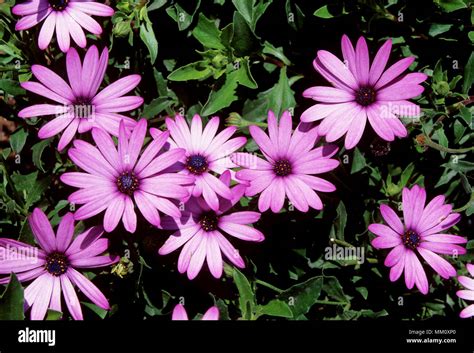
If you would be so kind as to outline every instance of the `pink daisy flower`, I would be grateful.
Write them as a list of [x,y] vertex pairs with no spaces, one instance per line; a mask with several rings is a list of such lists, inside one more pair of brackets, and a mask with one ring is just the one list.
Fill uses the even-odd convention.
[[[206,260],[211,274],[216,278],[221,278],[223,270],[223,261],[221,252],[236,266],[240,268],[245,267],[244,261],[232,244],[226,238],[222,233],[247,241],[260,242],[264,240],[264,236],[260,231],[248,225],[257,222],[260,218],[260,213],[251,211],[228,212],[242,197],[245,189],[245,185],[239,184],[231,189],[232,196],[231,200],[220,198],[219,203],[219,208],[216,212],[210,208],[203,198],[191,198],[185,205],[180,218],[165,217],[162,224],[163,228],[176,231],[164,244],[159,250],[159,255],[167,255],[184,245],[178,260],[178,271],[182,273],[187,272],[187,276],[191,280],[197,276]],[[230,183],[231,176],[228,170],[219,179],[228,187]]]
[[[185,321],[189,320],[187,313],[183,305],[181,304],[177,304],[179,305],[176,305],[173,311],[172,318],[173,321],[181,321],[185,320]],[[219,309],[215,306],[211,306],[206,312],[203,316],[201,320],[206,321],[215,321],[219,320]]]
[[[100,290],[88,279],[77,270],[108,266],[119,261],[119,256],[100,255],[107,250],[109,243],[107,239],[101,237],[104,230],[100,227],[93,227],[78,235],[73,240],[74,230],[74,219],[72,213],[68,213],[62,218],[55,235],[48,219],[41,209],[36,208],[29,218],[30,227],[40,248],[7,238],[0,238],[0,247],[3,255],[0,259],[0,274],[6,274],[15,273],[21,282],[35,280],[24,290],[25,310],[31,307],[31,320],[43,320],[48,309],[61,312],[61,293],[64,297],[67,307],[72,316],[76,320],[82,320],[83,316],[80,302],[74,289],[74,285],[97,306],[106,310],[110,308],[108,301]],[[0,278],[0,284],[8,283],[9,277]]]
[[125,124],[121,122],[118,140],[118,150],[110,135],[98,128],[93,128],[92,135],[97,147],[80,140],[74,140],[74,147],[69,149],[68,153],[71,160],[86,172],[71,172],[61,175],[60,180],[68,185],[80,188],[69,196],[68,201],[77,204],[84,204],[74,214],[75,220],[81,220],[89,218],[105,210],[103,223],[105,231],[110,232],[114,230],[121,219],[126,230],[133,233],[136,229],[137,219],[135,211],[135,204],[146,219],[155,226],[160,227],[160,217],[158,211],[178,218],[181,214],[178,207],[168,199],[181,199],[188,196],[187,187],[182,186],[194,182],[194,177],[172,173],[163,173],[162,171],[177,162],[185,153],[184,149],[176,149],[163,153],[159,153],[169,136],[168,132],[164,132],[161,136],[150,143],[145,150],[141,152],[147,130],[147,121],[141,118],[128,139],[125,129]]
[[[474,278],[470,278],[466,276],[459,276],[458,281],[467,289],[458,291],[456,293],[458,297],[465,300],[474,301]],[[461,311],[460,316],[462,318],[468,318],[474,316],[474,302]],[[467,264],[466,267],[470,275],[474,277],[474,264]]]
[[314,68],[335,87],[318,86],[312,87],[304,91],[303,96],[321,102],[307,109],[301,116],[301,121],[310,122],[323,119],[318,129],[319,135],[325,135],[328,142],[335,141],[345,134],[345,147],[350,150],[359,142],[365,128],[367,118],[374,131],[383,139],[387,141],[393,141],[395,137],[407,137],[407,130],[397,116],[419,116],[420,107],[406,100],[418,96],[425,89],[419,84],[427,79],[427,75],[420,73],[410,73],[400,76],[414,61],[414,57],[405,58],[397,62],[385,70],[390,54],[392,43],[390,39],[385,42],[377,53],[371,65],[369,61],[369,53],[365,39],[361,37],[358,41],[355,50],[345,34],[342,39],[342,51],[345,64],[330,52],[323,50],[318,51],[317,56],[313,63]]
[[388,226],[381,224],[369,224],[369,230],[377,236],[371,243],[377,249],[393,248],[385,259],[385,265],[390,268],[390,280],[394,282],[405,272],[405,282],[408,289],[412,289],[415,283],[422,294],[427,294],[429,290],[428,280],[419,257],[423,258],[441,277],[446,279],[456,275],[456,270],[450,263],[437,254],[442,254],[454,256],[465,254],[467,249],[457,244],[463,244],[468,241],[463,237],[449,234],[443,232],[457,223],[460,219],[460,213],[451,213],[452,205],[444,204],[445,200],[443,194],[432,199],[425,207],[426,195],[425,189],[416,185],[410,190],[404,187],[402,195],[402,203],[404,224],[388,205],[380,205],[381,214]]
[[33,27],[44,20],[44,23],[39,33],[38,44],[39,48],[43,50],[48,46],[55,31],[58,44],[62,52],[66,52],[70,47],[70,36],[78,46],[82,48],[86,47],[87,42],[83,29],[94,34],[98,35],[102,33],[102,29],[99,23],[90,16],[92,15],[106,17],[112,16],[115,12],[112,8],[104,4],[93,1],[73,0],[31,0],[15,5],[12,10],[12,13],[19,16],[25,16],[16,23],[15,30],[25,30]]
[[128,75],[109,85],[97,94],[99,87],[103,80],[108,63],[108,48],[104,49],[100,56],[96,45],[88,49],[82,64],[76,49],[72,48],[68,51],[66,58],[67,75],[70,84],[66,83],[61,77],[46,67],[39,65],[32,65],[32,73],[40,82],[29,81],[21,83],[22,88],[52,100],[56,104],[38,104],[25,108],[18,113],[18,117],[25,118],[48,115],[57,115],[54,119],[44,125],[38,132],[39,138],[45,139],[63,132],[58,147],[59,151],[68,145],[77,132],[82,133],[89,131],[93,127],[99,127],[113,135],[118,136],[120,121],[124,120],[128,130],[135,126],[136,121],[118,113],[132,110],[140,106],[143,102],[143,98],[135,96],[122,96],[137,86],[141,79],[140,75]]
[[[228,187],[212,173],[219,175],[226,171],[237,166],[227,157],[246,143],[246,137],[240,137],[230,138],[238,128],[232,126],[226,128],[216,135],[217,130],[219,126],[219,117],[212,117],[203,130],[202,119],[197,114],[193,117],[190,128],[183,116],[176,116],[175,119],[167,118],[166,123],[167,127],[170,132],[170,148],[183,148],[187,151],[177,167],[181,173],[192,175],[195,177],[195,184],[190,187],[190,194],[195,197],[200,197],[201,194],[213,211],[219,210],[219,200],[218,195],[225,199],[230,199],[233,195]],[[152,135],[156,132],[152,128]]]
[[321,178],[311,175],[327,172],[334,169],[339,165],[339,161],[330,158],[338,151],[337,147],[333,145],[327,145],[313,149],[318,138],[317,127],[310,129],[308,124],[300,124],[292,134],[292,117],[287,111],[282,114],[279,124],[273,112],[269,111],[268,116],[268,136],[258,126],[250,126],[249,131],[264,156],[265,160],[249,153],[234,153],[231,157],[233,162],[244,168],[236,173],[236,178],[248,182],[249,185],[245,192],[246,196],[253,196],[261,192],[258,203],[259,211],[263,212],[270,209],[277,214],[283,207],[286,196],[299,211],[306,212],[311,207],[320,211],[323,207],[322,201],[315,191],[324,192],[331,192],[336,189],[333,184]]

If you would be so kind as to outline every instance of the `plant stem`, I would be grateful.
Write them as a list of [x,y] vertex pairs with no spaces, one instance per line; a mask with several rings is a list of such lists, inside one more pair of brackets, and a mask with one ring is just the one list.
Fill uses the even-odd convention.
[[330,241],[338,245],[340,245],[346,247],[354,248],[356,247],[351,244],[343,240],[338,239],[334,238],[331,238]]
[[466,106],[474,102],[474,96],[469,96],[467,99],[453,104],[450,106],[449,106],[446,108],[448,113],[450,114],[456,111],[460,110],[461,107]]
[[17,71],[18,69],[18,71],[22,70],[30,68],[29,67],[29,65],[21,65],[18,67],[15,65],[7,65],[5,66],[0,68],[0,72]]
[[280,294],[284,292],[284,290],[278,288],[270,284],[265,282],[258,279],[256,279],[255,282],[256,283],[266,287],[273,290],[274,291]]
[[332,305],[346,305],[349,303],[345,302],[331,301],[318,300],[314,301],[315,304],[319,304]]
[[440,151],[449,153],[454,154],[466,153],[472,151],[474,151],[474,146],[466,148],[455,149],[442,146],[442,145],[436,143],[430,139],[428,135],[423,135],[423,137],[422,137],[424,140],[421,144],[432,148]]

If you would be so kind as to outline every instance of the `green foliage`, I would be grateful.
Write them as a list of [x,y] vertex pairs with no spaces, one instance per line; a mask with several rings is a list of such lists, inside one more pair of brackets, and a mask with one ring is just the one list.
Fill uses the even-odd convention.
[[[338,169],[322,176],[337,186],[335,192],[320,194],[325,209],[303,214],[287,206],[279,215],[264,213],[255,227],[266,235],[265,242],[249,244],[232,239],[248,266],[241,271],[226,265],[225,278],[219,281],[210,278],[205,265],[199,278],[190,283],[175,270],[176,258],[157,257],[156,252],[168,231],[158,230],[139,220],[140,232],[127,238],[120,229],[110,236],[114,252],[130,251],[130,256],[114,268],[90,274],[100,274],[97,283],[114,305],[109,313],[86,301],[82,303],[85,315],[95,319],[110,319],[115,315],[143,319],[169,317],[173,307],[183,297],[199,314],[212,304],[219,306],[221,319],[276,320],[288,319],[301,320],[309,319],[352,320],[389,316],[408,320],[457,316],[463,304],[454,300],[455,285],[429,273],[430,295],[426,297],[388,280],[388,270],[383,263],[387,251],[374,249],[369,243],[373,236],[367,230],[368,224],[380,221],[379,204],[388,204],[398,212],[403,188],[417,184],[426,187],[429,199],[442,193],[463,219],[451,232],[468,237],[469,254],[449,260],[461,274],[466,261],[473,261],[474,240],[468,219],[474,214],[473,105],[472,86],[474,82],[474,9],[471,3],[461,0],[435,0],[420,11],[416,1],[386,0],[382,1],[220,0],[211,1],[153,0],[121,0],[113,3],[116,11],[111,19],[97,18],[104,30],[102,36],[88,35],[88,45],[110,48],[110,61],[104,82],[110,83],[133,72],[143,77],[137,89],[129,94],[143,96],[145,105],[128,115],[147,118],[151,127],[163,128],[164,118],[179,113],[189,118],[197,112],[207,119],[218,114],[222,125],[236,125],[239,134],[248,136],[248,126],[253,124],[265,128],[269,109],[279,117],[286,109],[291,112],[295,129],[302,113],[315,102],[302,96],[304,89],[317,85],[329,85],[311,66],[318,50],[328,50],[341,58],[340,37],[345,32],[354,43],[360,35],[366,38],[372,58],[384,40],[392,38],[393,46],[388,65],[408,55],[417,58],[409,70],[428,74],[422,95],[412,101],[422,108],[419,117],[400,115],[409,136],[390,142],[381,141],[367,124],[361,142],[353,150],[345,151],[343,138],[333,142],[341,148],[336,156],[342,163]],[[60,181],[60,174],[76,169],[65,151],[57,151],[58,136],[40,141],[36,132],[51,118],[47,116],[24,120],[17,117],[20,110],[39,101],[38,96],[25,92],[18,83],[31,80],[31,64],[43,64],[64,75],[65,58],[54,39],[47,51],[37,49],[37,28],[22,32],[13,30],[17,19],[11,12],[14,1],[0,2],[0,86],[2,133],[0,160],[0,227],[2,235],[35,244],[26,218],[34,207],[41,207],[55,226],[66,212],[74,210],[67,200],[71,190]],[[23,319],[22,288],[14,275],[0,300],[0,318]],[[365,262],[326,259],[324,251],[336,244],[339,248],[364,250]],[[235,207],[241,210],[257,210],[257,197],[243,197]],[[48,311],[49,320],[67,319],[69,314]],[[96,224],[98,218],[78,223],[77,231]],[[249,138],[244,150],[258,153],[256,142]],[[410,296],[410,308],[398,306],[397,298]],[[193,301],[208,296],[208,304]],[[91,139],[86,132],[80,138]]]
[[23,288],[17,278],[16,274],[11,274],[9,283],[6,288],[4,292],[0,295],[0,320],[24,320],[24,308],[23,310],[24,302],[24,292]]
[[304,315],[308,313],[312,306],[318,301],[320,294],[322,290],[323,282],[323,278],[319,276],[306,280],[302,283],[296,284],[279,294],[279,298],[286,300],[290,304],[290,308],[293,314],[293,319],[301,319]]

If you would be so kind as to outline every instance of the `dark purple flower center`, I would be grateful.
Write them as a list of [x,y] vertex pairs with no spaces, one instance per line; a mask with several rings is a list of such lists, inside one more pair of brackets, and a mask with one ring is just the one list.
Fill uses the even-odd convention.
[[117,179],[117,186],[120,192],[131,196],[138,188],[139,184],[139,180],[138,179],[133,172],[123,172]]
[[215,212],[210,211],[205,213],[201,215],[199,222],[201,226],[202,229],[207,232],[213,231],[217,229],[218,225],[218,217]]
[[402,236],[401,234],[402,241],[405,246],[410,249],[415,250],[421,242],[421,238],[416,232],[411,230],[407,230]]
[[283,160],[278,160],[274,163],[273,168],[274,173],[278,176],[282,176],[283,177],[288,175],[291,174],[292,170],[292,168],[291,164],[288,160],[282,159]]
[[361,87],[356,93],[356,97],[355,99],[358,104],[362,106],[368,106],[372,104],[376,101],[376,91],[371,87]]
[[84,97],[77,97],[73,104],[74,116],[78,118],[88,118],[93,115],[94,111],[94,106],[92,103],[90,98]]
[[69,265],[67,257],[62,253],[57,252],[53,252],[48,255],[46,259],[46,263],[45,268],[48,272],[54,276],[59,276],[63,274],[67,271]]
[[61,11],[65,9],[68,6],[69,0],[48,0],[49,3],[53,9],[57,11]]
[[187,158],[186,163],[186,167],[190,172],[194,174],[199,175],[207,171],[208,167],[207,159],[204,156],[200,155],[192,155]]

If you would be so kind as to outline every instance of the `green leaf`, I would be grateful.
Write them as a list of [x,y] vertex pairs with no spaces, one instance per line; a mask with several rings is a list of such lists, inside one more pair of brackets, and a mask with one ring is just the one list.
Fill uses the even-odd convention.
[[460,108],[459,113],[456,117],[461,117],[467,124],[472,130],[472,120],[473,114],[471,111],[471,109],[463,106],[463,107]]
[[27,219],[25,219],[22,223],[18,239],[17,240],[27,244],[34,245],[36,245],[35,240],[35,238],[31,230],[29,223]]
[[242,17],[246,20],[248,24],[252,24],[253,12],[253,8],[255,1],[256,0],[232,0],[232,2]]
[[227,304],[221,299],[218,299],[215,304],[218,308],[220,313],[219,320],[230,320]]
[[11,136],[10,134],[10,145],[13,151],[18,154],[21,153],[22,150],[26,142],[27,137],[28,133],[25,129],[21,128],[15,131]]
[[414,171],[415,167],[416,166],[412,163],[410,163],[403,171],[401,174],[399,188],[400,186],[400,190],[408,185],[408,183]]
[[292,318],[293,316],[292,311],[286,302],[279,300],[272,300],[265,305],[261,305],[257,306],[257,312],[256,316],[266,315],[271,316],[279,317]]
[[169,16],[177,22],[179,30],[182,31],[188,28],[191,24],[193,20],[193,18],[200,6],[201,0],[198,0],[197,3],[196,7],[192,15],[188,14],[179,4],[176,4],[167,8],[166,11]]
[[144,43],[147,47],[150,55],[150,60],[152,64],[154,64],[156,60],[158,52],[158,43],[156,39],[155,34],[153,30],[151,22],[145,22],[140,25],[140,37]]
[[458,120],[456,120],[453,125],[454,135],[455,139],[454,142],[455,144],[459,143],[459,142],[463,136],[465,131],[466,131],[466,127]]
[[295,1],[293,5],[293,0],[286,0],[285,5],[285,10],[289,25],[295,30],[299,30],[302,28],[305,15],[304,13]]
[[273,46],[270,42],[266,41],[265,41],[263,49],[263,54],[268,54],[273,56],[282,62],[286,65],[291,65],[291,63],[289,59],[285,56],[283,51],[283,47],[279,47],[277,48]]
[[148,12],[150,12],[158,9],[164,6],[167,2],[167,0],[153,0],[150,5],[147,6]]
[[239,61],[238,70],[232,65],[228,65],[226,79],[223,85],[216,91],[211,91],[207,101],[203,107],[200,114],[203,116],[208,116],[220,110],[229,106],[238,98],[235,94],[236,89],[239,84],[253,89],[257,88],[257,84],[251,74],[250,71],[248,59],[246,58]]
[[272,3],[272,0],[266,2],[258,0],[259,1],[253,0],[232,0],[232,2],[241,16],[248,24],[253,32],[256,27],[256,23],[266,10],[268,6]]
[[330,13],[328,9],[328,5],[324,5],[316,10],[313,14],[314,16],[325,19],[333,18],[334,16]]
[[129,36],[132,31],[131,22],[131,20],[121,20],[114,24],[113,31],[113,35],[119,37],[125,37]]
[[294,109],[296,102],[294,96],[294,91],[292,90],[288,79],[286,66],[280,69],[279,82],[272,88],[269,97],[269,106],[278,117],[282,115],[285,110]]
[[63,314],[62,312],[57,311],[50,309],[47,310],[46,319],[44,320],[49,321],[55,321],[60,320]]
[[234,34],[231,42],[231,46],[235,49],[235,54],[239,57],[243,57],[251,54],[257,51],[260,46],[259,41],[249,25],[244,18],[238,11],[234,12],[233,21]]
[[172,90],[168,88],[167,83],[167,81],[163,76],[161,72],[159,72],[155,67],[153,73],[155,80],[157,89],[160,96],[166,96],[172,99],[177,101],[178,99],[176,95]]
[[28,208],[36,202],[39,201],[42,195],[50,185],[50,177],[47,177],[41,180],[37,180],[38,170],[30,174],[23,175],[16,172],[12,174],[11,178],[17,191],[22,194],[25,201],[25,208]]
[[177,69],[168,75],[167,79],[174,81],[202,80],[208,77],[212,74],[212,70],[211,70],[207,61],[200,61],[188,64]]
[[434,37],[438,35],[446,32],[450,30],[453,25],[451,24],[446,24],[432,23],[430,27],[429,32],[428,32],[430,36]]
[[233,23],[229,23],[228,25],[223,28],[222,28],[220,36],[220,41],[228,51],[231,51],[231,43],[234,33]]
[[176,60],[174,59],[167,59],[163,60],[163,62],[164,65],[168,71],[172,71],[174,68],[176,64]]
[[339,239],[344,240],[344,231],[346,226],[347,220],[347,212],[344,204],[341,200],[336,210],[337,214],[336,221],[335,219],[336,234],[336,238]]
[[258,94],[256,100],[247,100],[244,105],[243,110],[243,115],[244,119],[253,122],[259,122],[267,119],[268,111],[271,110],[280,117],[282,112],[294,107],[296,103],[294,96],[294,92],[291,88],[292,84],[303,76],[294,76],[290,81],[286,74],[286,67],[281,68],[278,82],[274,86],[267,90]]
[[289,288],[278,295],[278,298],[285,301],[289,306],[293,313],[293,318],[297,318],[304,314],[308,313],[311,308],[317,301],[320,295],[323,284],[323,279],[320,275],[309,279],[302,283],[297,284]]
[[433,81],[435,82],[439,82],[444,80],[442,65],[442,59],[438,60],[434,68],[433,75]]
[[347,299],[344,293],[341,285],[336,277],[328,276],[324,277],[324,281],[323,288],[324,292],[326,292],[328,296],[332,298],[341,302],[347,302]]
[[368,295],[368,291],[366,287],[357,287],[356,289],[361,295],[364,299],[365,300],[367,300]]
[[43,172],[46,172],[45,168],[44,170],[42,159],[41,161],[42,154],[45,148],[51,144],[52,138],[42,140],[34,145],[33,145],[31,149],[32,151],[32,159],[35,166]]
[[14,80],[6,79],[0,79],[0,91],[3,91],[13,96],[18,96],[27,94],[26,93],[26,91],[19,85],[18,81]]
[[59,216],[59,212],[70,204],[67,200],[59,200],[55,207],[52,211],[47,214],[48,219],[50,219],[50,222],[52,226],[54,226],[60,223],[61,217]]
[[248,58],[243,58],[239,63],[239,68],[236,73],[235,78],[238,82],[240,84],[244,86],[249,88],[254,89],[258,87],[257,84],[250,71],[249,61]]
[[450,90],[454,90],[458,82],[462,79],[462,75],[458,75],[453,78],[452,79],[449,83],[449,86]]
[[471,88],[472,85],[474,81],[474,52],[471,52],[469,59],[465,67],[464,72],[464,77],[463,86],[462,90],[464,94],[468,94],[468,92]]
[[243,319],[250,319],[254,311],[256,304],[255,299],[255,295],[249,282],[245,276],[237,269],[233,267],[233,272],[232,274],[235,285],[236,284],[239,294],[239,305],[241,313]]
[[238,98],[235,94],[235,91],[238,85],[238,81],[237,78],[239,69],[227,75],[225,82],[217,91],[211,91],[211,92],[207,101],[204,105],[201,111],[201,116],[208,116],[222,109],[227,107]]
[[192,32],[193,36],[206,48],[221,49],[225,49],[225,46],[221,42],[221,37],[220,39],[221,32],[216,25],[215,21],[208,19],[204,14],[200,13],[199,16],[199,20],[197,25]]
[[142,116],[148,119],[153,117],[157,115],[168,108],[172,104],[172,100],[171,102],[168,97],[164,96],[165,97],[159,97],[154,99],[148,104],[144,107],[142,114]]
[[3,150],[2,148],[1,154],[4,160],[6,160],[11,153],[11,148],[4,148]]
[[473,171],[474,169],[474,163],[459,159],[458,158],[457,156],[452,157],[449,162],[442,165],[447,167],[455,171],[460,172],[466,172]]
[[435,1],[443,10],[445,12],[449,13],[460,9],[467,8],[466,2],[465,4],[463,0],[435,0]]
[[104,319],[107,315],[108,311],[103,309],[92,303],[86,302],[81,302],[81,306],[82,305],[90,309],[102,319]]
[[366,165],[366,160],[364,156],[357,147],[356,147],[354,151],[353,160],[351,168],[351,174],[357,173],[358,172],[363,169]]
[[10,277],[10,281],[5,290],[0,297],[0,320],[24,320],[24,292],[23,288],[18,280],[16,275],[13,272]]

